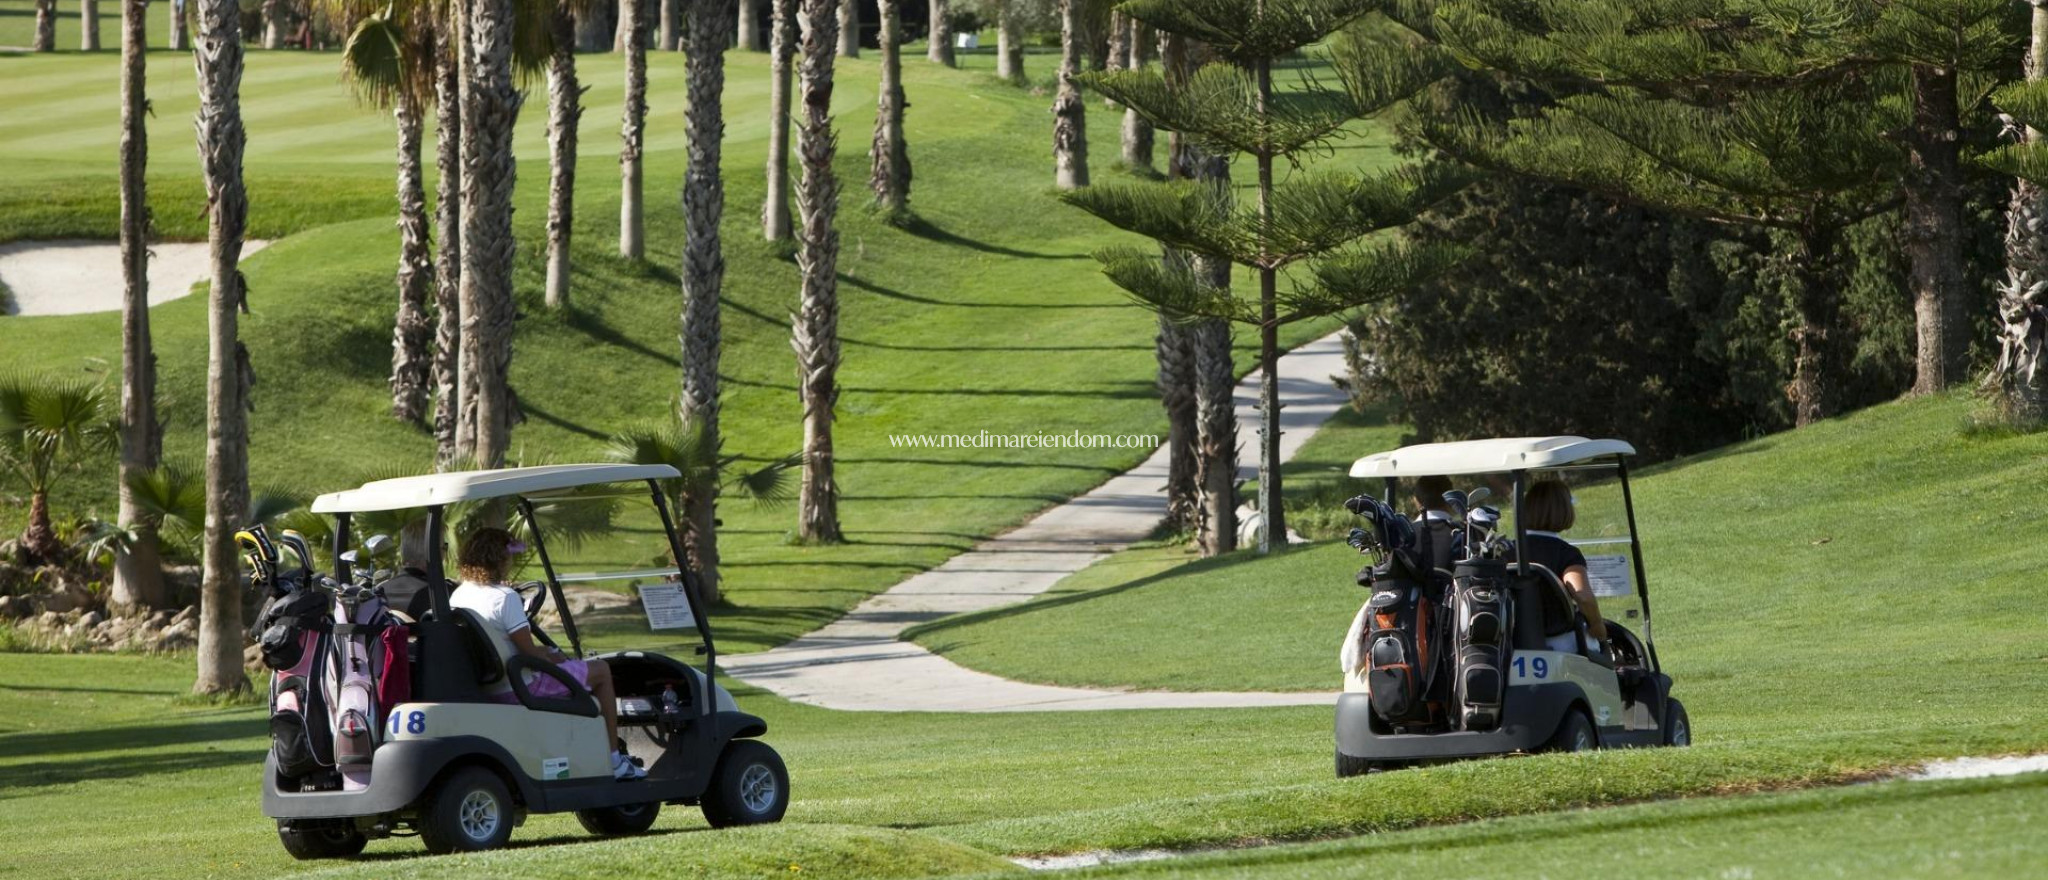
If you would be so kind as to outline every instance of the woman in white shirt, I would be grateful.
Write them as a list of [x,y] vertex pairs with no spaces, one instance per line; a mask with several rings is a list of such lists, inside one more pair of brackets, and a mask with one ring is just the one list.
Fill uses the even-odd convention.
[[[458,553],[458,573],[463,582],[451,593],[450,605],[467,609],[479,616],[499,647],[502,659],[510,659],[513,651],[552,663],[585,686],[598,702],[606,727],[614,776],[620,780],[644,778],[646,771],[617,749],[617,702],[609,666],[600,659],[570,659],[560,651],[540,645],[533,638],[531,622],[517,592],[505,584],[512,560],[527,548],[504,529],[488,527],[474,531],[462,544]],[[549,675],[534,675],[527,682],[529,692],[536,697],[561,699],[572,696],[566,686]]]

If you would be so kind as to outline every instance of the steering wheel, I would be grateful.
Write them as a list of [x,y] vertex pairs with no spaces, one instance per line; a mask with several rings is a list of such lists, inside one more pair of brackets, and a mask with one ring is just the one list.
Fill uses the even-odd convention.
[[542,581],[536,580],[522,583],[513,587],[514,591],[522,597],[525,612],[529,621],[537,619],[537,615],[546,602],[547,594],[546,584]]

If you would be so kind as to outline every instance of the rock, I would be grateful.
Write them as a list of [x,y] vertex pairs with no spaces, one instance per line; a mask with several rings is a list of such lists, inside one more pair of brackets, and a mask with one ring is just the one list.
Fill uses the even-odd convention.
[[149,646],[150,650],[162,652],[174,651],[196,646],[196,628],[190,620],[176,623],[162,631]]
[[173,619],[175,613],[167,609],[157,611],[150,615],[147,621],[148,625],[158,628],[168,625]]
[[0,596],[0,620],[9,620],[23,615],[27,610],[27,603],[23,601],[18,602],[14,596]]
[[179,611],[176,615],[171,618],[171,624],[189,623],[195,621],[199,613],[199,609],[197,605],[190,605]]
[[262,666],[262,659],[261,646],[257,644],[251,644],[245,648],[243,657],[245,668],[256,668]]
[[53,631],[62,627],[64,621],[59,613],[52,611],[44,611],[35,620],[34,625],[41,629]]
[[81,626],[89,628],[97,627],[104,623],[107,619],[104,614],[98,611],[88,611],[79,617],[78,622]]

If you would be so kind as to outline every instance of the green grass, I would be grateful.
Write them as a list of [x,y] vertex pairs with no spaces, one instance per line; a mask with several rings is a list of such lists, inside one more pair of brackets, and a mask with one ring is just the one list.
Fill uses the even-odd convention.
[[1084,872],[1089,877],[1256,878],[1349,878],[1368,870],[1375,876],[1442,876],[1466,878],[1594,877],[1667,878],[1765,878],[1854,877],[1870,880],[2030,875],[2038,872],[2048,841],[2035,828],[2048,811],[2048,774],[2015,779],[1936,783],[1906,782],[1804,793],[1713,799],[1504,820],[1315,844],[1225,853]]
[[[835,105],[841,127],[843,364],[837,440],[845,546],[791,547],[795,510],[730,501],[721,510],[729,608],[721,632],[727,650],[767,648],[827,621],[860,600],[1140,461],[1138,449],[1059,450],[1022,454],[892,449],[891,433],[1061,431],[1164,434],[1153,385],[1153,318],[1116,294],[1087,254],[1113,235],[1051,199],[1047,98],[995,83],[971,56],[964,71],[906,64],[918,227],[895,229],[861,207],[876,66],[873,57],[845,63]],[[245,85],[252,236],[284,238],[246,261],[253,311],[243,324],[257,377],[251,451],[254,482],[312,492],[351,486],[372,470],[428,467],[431,438],[386,416],[394,233],[388,116],[349,104],[329,53],[252,52]],[[518,133],[517,293],[522,314],[512,377],[529,419],[514,432],[514,458],[525,461],[592,459],[611,433],[664,415],[679,389],[678,363],[682,58],[654,55],[647,172],[649,257],[643,263],[616,258],[615,55],[584,55],[586,97],[571,309],[552,313],[540,303],[544,113],[529,105]],[[726,449],[758,460],[786,455],[802,443],[787,322],[799,292],[795,265],[759,243],[757,215],[767,128],[765,56],[735,53],[729,56],[724,374]],[[114,235],[116,216],[114,57],[76,55],[0,58],[0,117],[38,121],[0,129],[13,174],[0,183],[0,239]],[[162,52],[149,58],[156,110],[150,189],[158,225],[171,239],[203,236],[200,183],[187,125],[195,100],[186,58]],[[194,459],[203,445],[204,301],[191,296],[154,310],[169,454]],[[8,362],[103,375],[119,358],[116,314],[5,321],[0,337]],[[561,559],[567,570],[638,565],[662,550],[644,515],[619,535]],[[113,512],[110,460],[62,483],[55,504],[60,516]],[[1116,155],[1116,117],[1091,101],[1095,157]],[[1379,139],[1349,140],[1343,161],[1378,162],[1388,155]],[[597,629],[601,645],[648,637],[628,622]],[[1326,321],[1291,328],[1290,342],[1328,331]]]

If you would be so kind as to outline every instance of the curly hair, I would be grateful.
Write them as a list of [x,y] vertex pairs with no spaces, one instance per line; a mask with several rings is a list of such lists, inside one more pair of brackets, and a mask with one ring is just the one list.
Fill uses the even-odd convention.
[[515,539],[507,530],[493,527],[484,527],[476,530],[463,540],[458,553],[458,574],[465,581],[481,584],[497,584],[505,579],[509,571]]

